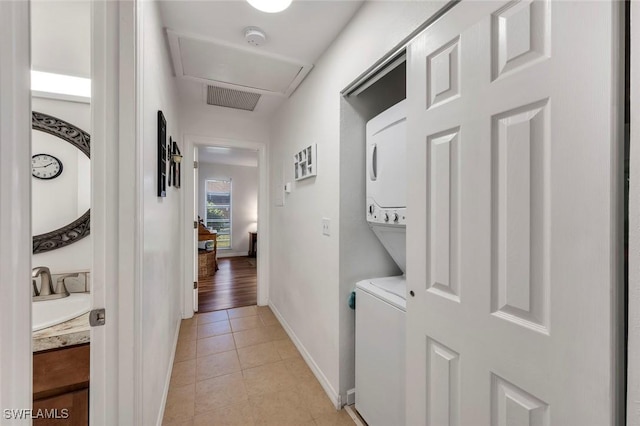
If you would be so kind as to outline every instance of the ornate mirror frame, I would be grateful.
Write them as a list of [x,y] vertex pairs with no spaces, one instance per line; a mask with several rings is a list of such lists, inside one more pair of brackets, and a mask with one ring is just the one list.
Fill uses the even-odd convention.
[[[67,225],[54,231],[34,236],[33,239],[33,254],[41,253],[67,246],[89,235],[90,233],[90,208],[81,217]],[[32,114],[32,129],[42,131],[50,134],[70,143],[90,158],[90,135],[79,128],[65,121],[49,115],[33,111]]]

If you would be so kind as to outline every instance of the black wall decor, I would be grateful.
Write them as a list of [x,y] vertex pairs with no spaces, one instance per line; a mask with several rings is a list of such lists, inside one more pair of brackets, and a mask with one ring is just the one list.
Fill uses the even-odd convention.
[[158,150],[157,155],[157,178],[158,182],[157,195],[159,197],[166,197],[167,181],[167,168],[166,164],[168,156],[166,141],[166,129],[167,123],[162,111],[158,111],[158,141],[157,146]]
[[172,186],[172,184],[175,185],[174,172],[174,168],[175,164],[174,164],[172,156],[173,152],[173,146],[174,142],[171,136],[169,138],[169,142],[167,146],[167,158],[169,166],[169,169],[167,174],[168,182],[168,187]]

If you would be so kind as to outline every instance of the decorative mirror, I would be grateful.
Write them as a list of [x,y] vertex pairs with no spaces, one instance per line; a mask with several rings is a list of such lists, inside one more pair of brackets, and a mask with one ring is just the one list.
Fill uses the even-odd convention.
[[[52,116],[34,111],[32,115],[32,129],[48,135],[38,139],[39,146],[34,146],[32,161],[32,172],[41,187],[33,188],[34,202],[34,209],[43,218],[38,225],[34,224],[34,233],[50,225],[53,230],[33,236],[33,253],[37,254],[64,247],[82,239],[90,234],[90,167],[90,135],[72,124]],[[52,185],[68,184],[75,182],[76,188],[57,188]],[[77,149],[69,149],[66,143],[57,144],[62,141],[67,142]],[[49,152],[35,152],[40,150],[49,151],[48,145],[56,154]],[[57,214],[64,210],[67,214]],[[48,166],[52,171],[45,171]],[[85,210],[84,214],[76,214]],[[64,152],[64,156],[57,153]],[[76,197],[69,200],[69,196]],[[62,221],[61,225],[55,221]]]

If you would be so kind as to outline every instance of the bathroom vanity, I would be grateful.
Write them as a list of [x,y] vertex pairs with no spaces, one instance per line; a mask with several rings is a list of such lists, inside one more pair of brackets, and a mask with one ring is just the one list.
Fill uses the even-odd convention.
[[33,409],[35,415],[40,410],[53,410],[58,415],[58,419],[35,418],[33,424],[38,426],[49,425],[61,425],[84,426],[89,424],[89,382],[90,374],[89,315],[85,314],[77,318],[65,322],[33,333]]

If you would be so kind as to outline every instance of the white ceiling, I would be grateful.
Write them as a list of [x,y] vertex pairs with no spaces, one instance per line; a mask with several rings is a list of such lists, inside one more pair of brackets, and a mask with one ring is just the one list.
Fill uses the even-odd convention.
[[[261,12],[255,9],[244,0],[210,1],[196,0],[198,1],[164,1],[160,2],[164,25],[169,30],[244,48],[249,47],[263,53],[271,54],[290,59],[295,62],[313,64],[333,41],[362,4],[363,0],[340,0],[328,1],[294,0],[290,7],[283,12],[272,14]],[[191,102],[205,103],[205,92],[203,83],[179,79],[178,87],[182,98]],[[267,116],[280,105],[283,99],[276,96],[263,95],[253,113]],[[255,26],[265,31],[267,39],[261,47],[250,46],[244,39],[244,27]]]
[[220,147],[210,147],[204,146],[198,148],[198,162],[203,163],[222,164],[251,167],[257,167],[258,161],[257,151],[247,149]]

